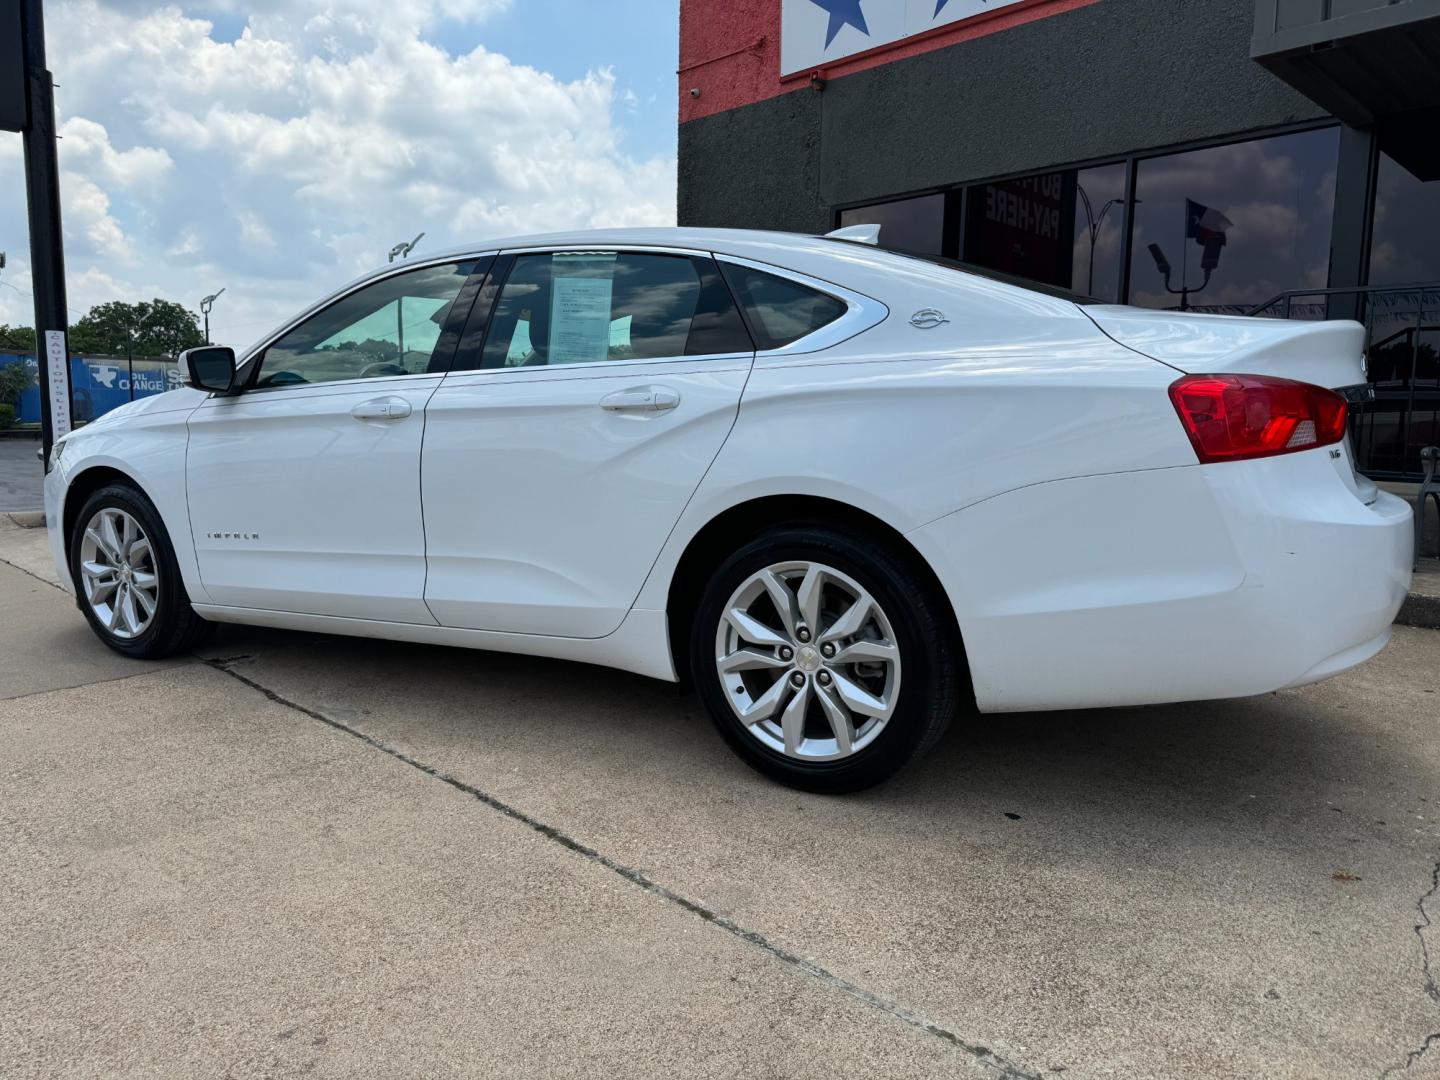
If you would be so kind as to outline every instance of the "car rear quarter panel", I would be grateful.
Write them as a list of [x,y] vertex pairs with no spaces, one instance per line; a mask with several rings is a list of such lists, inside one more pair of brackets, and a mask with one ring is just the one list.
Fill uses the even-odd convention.
[[1408,587],[1411,530],[1407,503],[1381,492],[1368,506],[1338,479],[1328,448],[1253,461],[1078,478],[1017,490],[946,517],[910,535],[946,587],[961,625],[979,708],[997,712],[1133,705],[1248,696],[1302,683],[1358,662],[1381,647]]
[[[1176,371],[1106,339],[1073,305],[1039,297],[1041,305],[1001,307],[1006,297],[983,297],[968,310],[962,297],[914,296],[910,302],[942,309],[952,321],[930,331],[914,328],[891,297],[882,297],[894,313],[883,325],[840,347],[807,356],[759,357],[745,391],[735,429],[683,515],[637,602],[637,608],[664,607],[671,575],[689,540],[717,515],[741,503],[768,496],[801,495],[833,499],[866,511],[904,533],[1005,492],[1070,477],[1195,465],[1195,457],[1167,395]],[[1052,523],[1058,539],[1064,535],[1065,522]]]

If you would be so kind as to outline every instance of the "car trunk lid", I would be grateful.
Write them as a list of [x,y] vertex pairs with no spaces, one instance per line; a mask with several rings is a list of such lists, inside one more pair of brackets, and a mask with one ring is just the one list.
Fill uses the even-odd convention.
[[1338,390],[1365,384],[1364,356],[1365,332],[1360,323],[1349,321],[1289,321],[1248,317],[1153,311],[1129,307],[1092,305],[1081,308],[1101,330],[1120,344],[1189,374],[1226,373],[1267,375],[1295,380]]

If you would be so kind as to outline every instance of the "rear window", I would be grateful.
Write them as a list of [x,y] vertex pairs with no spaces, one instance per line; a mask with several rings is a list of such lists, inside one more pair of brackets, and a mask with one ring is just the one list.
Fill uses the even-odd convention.
[[951,269],[1082,305],[1094,305],[1106,302],[1056,286],[966,262],[947,258],[941,256],[878,245],[863,245],[856,241],[828,237],[834,242],[868,247],[895,255]]
[[723,272],[748,321],[757,349],[762,351],[781,348],[809,335],[840,318],[849,308],[844,301],[794,281],[759,270],[721,261]]

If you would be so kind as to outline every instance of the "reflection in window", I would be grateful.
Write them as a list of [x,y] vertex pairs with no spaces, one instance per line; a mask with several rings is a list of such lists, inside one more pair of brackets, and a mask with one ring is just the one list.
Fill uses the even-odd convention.
[[336,301],[283,336],[266,350],[255,385],[264,387],[400,376],[428,371],[448,310],[474,267],[473,261],[420,268],[380,279]]
[[594,252],[525,255],[517,258],[497,304],[483,352],[483,368],[530,367],[748,352],[753,348],[733,303],[711,260],[683,256]]
[[[1440,443],[1440,288],[1408,288],[1389,291],[1383,289],[1367,297],[1365,315],[1369,332],[1368,370],[1377,398],[1358,415],[1356,427],[1357,456],[1367,472],[1375,475],[1416,476],[1421,470],[1420,453],[1425,446]],[[1385,287],[1440,282],[1440,181],[1424,182],[1382,152],[1377,173],[1369,272],[1370,285]]]
[[1326,129],[1255,140],[1145,160],[1138,165],[1134,233],[1132,239],[1131,302],[1142,306],[1244,314],[1286,290],[1327,287],[1339,128]]
[[1420,467],[1419,451],[1440,441],[1440,288],[1377,292],[1369,298],[1367,317],[1370,341],[1367,359],[1370,380],[1376,391],[1376,400],[1365,407],[1357,425],[1357,453],[1367,472],[1414,474]]
[[849,309],[845,302],[796,282],[752,268],[726,262],[721,264],[731,288],[746,310],[758,350],[781,349],[839,319]]
[[1387,155],[1382,154],[1378,171],[1370,265],[1370,284],[1375,285],[1407,284],[1440,281],[1440,181],[1422,182]]
[[1082,170],[1069,170],[971,186],[968,192],[965,260],[974,264],[1113,302],[1119,298],[1125,191],[1125,166],[1117,164]]
[[866,207],[842,211],[840,217],[841,227],[868,224],[878,224],[882,227],[881,243],[888,248],[938,256],[942,251],[945,196],[936,194],[878,204]]

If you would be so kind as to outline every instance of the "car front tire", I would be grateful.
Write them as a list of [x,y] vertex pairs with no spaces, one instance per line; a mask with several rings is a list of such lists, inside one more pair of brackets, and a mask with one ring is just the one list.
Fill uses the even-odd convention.
[[690,639],[693,682],[723,738],[753,767],[786,785],[810,791],[836,794],[861,790],[885,780],[938,740],[960,705],[962,681],[960,649],[936,589],[909,561],[885,543],[826,525],[796,524],[773,529],[738,550],[716,570],[700,598]]
[[97,636],[114,651],[139,659],[158,659],[194,649],[212,626],[195,613],[181,579],[170,538],[152,502],[136,489],[124,484],[110,484],[90,494],[77,514],[69,545],[71,571],[79,605]]

